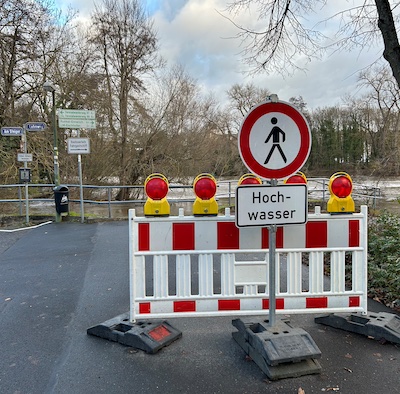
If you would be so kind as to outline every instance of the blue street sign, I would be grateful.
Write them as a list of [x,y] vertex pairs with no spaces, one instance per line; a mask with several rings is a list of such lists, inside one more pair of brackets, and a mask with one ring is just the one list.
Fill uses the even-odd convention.
[[24,134],[24,129],[21,127],[2,127],[1,130],[1,135],[4,136],[20,136]]
[[30,132],[41,131],[45,130],[47,126],[46,123],[42,122],[28,122],[24,124],[24,128],[25,130]]

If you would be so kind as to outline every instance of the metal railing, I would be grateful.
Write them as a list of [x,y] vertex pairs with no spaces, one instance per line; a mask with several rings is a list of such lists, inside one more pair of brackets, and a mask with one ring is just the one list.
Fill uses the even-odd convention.
[[[139,206],[145,203],[144,185],[83,185],[84,193],[89,196],[82,201],[73,195],[79,196],[80,184],[66,184],[69,190],[69,203],[82,203],[86,206],[106,206],[107,218],[113,218],[112,205],[124,206]],[[54,184],[11,184],[6,185],[0,185],[0,213],[5,214],[5,212],[15,215],[23,216],[24,212],[29,212],[29,205],[35,205],[43,202],[44,212],[49,209],[54,211],[54,199],[53,192]],[[309,201],[319,203],[324,207],[329,197],[328,178],[308,178],[308,194]],[[352,196],[356,200],[375,209],[378,201],[381,197],[381,188],[354,183]],[[182,203],[190,203],[194,201],[195,197],[192,191],[192,185],[185,185],[169,184],[168,200],[171,204]],[[237,180],[223,180],[218,183],[216,198],[230,207],[234,207],[234,202]],[[127,189],[136,197],[126,200],[116,200],[118,192],[122,189]],[[28,188],[28,200],[24,195],[25,186]],[[18,207],[16,208],[5,207],[6,203]]]

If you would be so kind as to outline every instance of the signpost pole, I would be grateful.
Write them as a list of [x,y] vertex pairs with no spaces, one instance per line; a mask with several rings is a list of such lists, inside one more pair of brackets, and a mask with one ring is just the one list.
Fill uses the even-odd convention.
[[[276,322],[276,236],[277,226],[274,224],[269,227],[269,326],[271,327],[275,326]],[[277,186],[277,179],[271,179],[271,186]]]
[[[258,330],[249,337],[248,321],[246,322],[235,319],[232,324],[239,329],[239,333],[235,333],[234,338],[270,378],[276,379],[321,372],[321,367],[314,358],[320,357],[321,353],[307,333],[298,329],[288,336],[291,328],[287,321],[276,321],[276,270],[280,262],[276,250],[277,226],[307,222],[307,185],[278,185],[278,180],[283,179],[295,173],[303,166],[309,155],[311,146],[311,133],[306,119],[293,105],[278,100],[277,95],[272,95],[266,101],[252,108],[243,121],[238,136],[239,152],[245,165],[253,174],[270,181],[270,185],[239,185],[236,189],[236,215],[235,219],[237,227],[267,227],[269,232],[268,259],[267,283],[268,287],[269,313],[268,324],[258,323],[265,327],[265,332]],[[251,319],[251,325],[257,322]],[[270,347],[264,344],[268,340]]]
[[276,288],[275,284],[276,276],[276,257],[275,259],[276,251],[276,225],[269,226],[269,326],[271,327],[275,326],[276,322]]
[[[26,218],[26,224],[29,224],[29,197],[28,182],[25,182],[25,190]],[[27,154],[27,134],[25,128],[24,131],[21,137],[23,142],[23,150],[24,154]],[[24,161],[24,170],[28,169],[27,162],[28,161]]]
[[80,193],[80,207],[81,219],[81,223],[84,223],[84,206],[83,193],[82,174],[82,173],[81,154],[78,154],[78,169],[79,175]]
[[[53,88],[52,92],[51,90],[52,96],[52,112],[53,134],[53,143],[54,165],[54,179],[55,187],[59,186],[60,184],[59,174],[58,149],[57,123],[56,110],[55,93],[55,89]],[[61,214],[56,211],[56,216],[55,214],[56,223],[62,222],[61,221]]]
[[80,138],[80,131],[78,128],[77,131],[78,138],[69,138],[67,142],[68,144],[68,154],[78,154],[78,172],[80,191],[80,199],[81,219],[81,223],[84,223],[84,205],[83,186],[82,181],[83,183],[82,168],[82,158],[81,153],[90,153],[90,143],[89,145],[90,140],[87,138]]
[[[94,110],[83,110],[63,109],[59,111],[59,127],[62,128],[78,129],[78,137],[80,136],[79,129],[95,129],[96,125],[95,112]],[[89,151],[75,151],[69,147],[69,153],[78,153],[78,166],[80,189],[80,199],[81,219],[81,223],[84,223],[84,203],[83,196],[82,173],[82,166],[81,153],[89,153]],[[89,144],[87,141],[87,148]],[[82,149],[82,146],[79,147]]]
[[[261,178],[272,180],[270,186],[276,188],[278,180],[293,174],[303,166],[309,155],[311,147],[311,132],[305,117],[292,105],[278,100],[278,96],[273,94],[264,102],[252,108],[243,121],[238,137],[239,152],[243,162],[250,171]],[[285,209],[276,211],[275,221],[269,223],[269,268],[268,272],[269,280],[269,325],[273,327],[276,323],[276,272],[276,238],[277,224],[281,223],[282,215],[294,223],[302,217],[294,217],[298,211],[297,206],[292,209]],[[236,194],[236,223],[238,227],[243,226],[262,225],[272,211],[267,212],[259,211],[248,212],[248,216],[239,214],[239,187]],[[282,202],[292,204],[292,196],[281,194]],[[261,199],[261,194],[253,194],[252,205],[256,206],[255,202]],[[278,207],[277,202],[271,199],[270,205]]]
[[[43,87],[46,92],[51,92],[52,96],[52,117],[53,139],[53,149],[54,171],[54,183],[55,187],[60,185],[59,169],[58,154],[58,147],[57,124],[56,105],[55,94],[56,88],[49,82],[45,82]],[[61,214],[57,212],[57,208],[55,214],[56,223],[61,222]]]
[[[81,219],[81,223],[84,223],[84,206],[83,193],[82,174],[82,165],[81,154],[78,154],[78,171],[80,190],[80,209]],[[78,139],[80,136],[80,130],[78,130]]]

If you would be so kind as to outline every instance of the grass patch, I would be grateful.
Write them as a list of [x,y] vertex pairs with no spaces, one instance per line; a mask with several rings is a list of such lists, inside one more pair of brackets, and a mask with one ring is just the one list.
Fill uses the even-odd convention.
[[[100,216],[96,214],[90,213],[86,213],[85,211],[84,216],[86,218],[100,218]],[[75,217],[81,217],[81,213],[79,212],[80,213],[73,211],[69,211],[69,212],[68,216]]]

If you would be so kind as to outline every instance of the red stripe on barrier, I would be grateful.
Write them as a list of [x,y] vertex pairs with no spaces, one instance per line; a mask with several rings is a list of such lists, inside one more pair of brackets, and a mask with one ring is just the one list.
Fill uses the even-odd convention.
[[315,297],[313,298],[306,298],[306,308],[327,308],[328,306],[328,298],[326,297]]
[[240,300],[218,300],[218,310],[221,311],[236,310],[240,310]]
[[276,237],[276,248],[283,248],[283,227],[279,227],[277,228]]
[[174,312],[195,312],[196,310],[196,302],[194,301],[175,301],[173,305],[174,305]]
[[349,307],[359,307],[360,305],[360,297],[358,296],[352,296],[350,297],[349,298]]
[[217,249],[239,249],[239,230],[236,226],[234,222],[217,222]]
[[151,313],[151,306],[150,302],[145,302],[147,303],[139,303],[139,313],[142,314],[146,314]]
[[310,248],[327,247],[327,221],[319,221],[317,222],[310,222],[306,223],[306,248]]
[[349,247],[358,247],[360,244],[359,223],[359,221],[357,220],[349,220]]
[[138,250],[141,251],[149,251],[150,249],[150,224],[148,223],[139,223],[138,226]]
[[[283,298],[281,299],[276,299],[276,309],[284,309],[284,300]],[[262,302],[262,309],[269,309],[269,299],[263,299]]]
[[261,239],[262,243],[261,248],[264,249],[268,249],[269,247],[269,233],[268,228],[263,227],[261,230]]
[[[264,249],[268,249],[269,247],[269,232],[268,228],[262,228],[262,248]],[[283,248],[283,227],[277,227],[276,236],[276,248]]]
[[194,227],[195,229],[195,223],[172,223],[173,240],[172,245],[173,250],[195,250],[195,238],[194,234],[195,232]]

